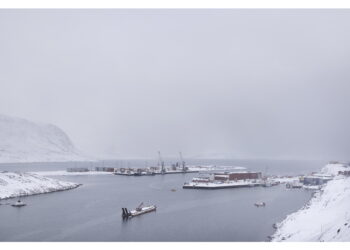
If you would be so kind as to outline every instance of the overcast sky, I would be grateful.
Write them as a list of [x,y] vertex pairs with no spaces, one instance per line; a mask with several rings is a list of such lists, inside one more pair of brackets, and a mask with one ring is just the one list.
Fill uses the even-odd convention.
[[0,10],[0,113],[57,125],[65,131],[79,149],[89,154],[117,156],[155,157],[159,149],[165,155],[175,155],[181,150],[185,156],[203,156],[224,155],[236,158],[273,158],[350,159],[350,10]]

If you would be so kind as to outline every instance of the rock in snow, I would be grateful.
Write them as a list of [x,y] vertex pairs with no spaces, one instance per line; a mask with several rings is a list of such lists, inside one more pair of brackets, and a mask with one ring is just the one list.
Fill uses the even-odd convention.
[[75,148],[67,135],[59,128],[53,125],[36,123],[23,119],[0,115],[0,162],[4,163],[17,162],[37,162],[82,161],[87,160],[87,157],[82,156]]
[[[277,224],[278,228],[274,235],[272,237],[272,241],[350,241],[350,177],[340,176],[336,176],[333,180],[328,182],[324,188],[320,192],[315,194],[315,195],[305,207],[294,213],[289,215],[285,220]],[[339,164],[329,164],[321,170],[324,173],[331,174],[335,174],[343,170],[349,170],[349,167]]]
[[46,193],[71,189],[78,187],[80,184],[68,182],[61,181],[29,173],[7,172],[0,172],[0,200],[2,199],[23,196]]

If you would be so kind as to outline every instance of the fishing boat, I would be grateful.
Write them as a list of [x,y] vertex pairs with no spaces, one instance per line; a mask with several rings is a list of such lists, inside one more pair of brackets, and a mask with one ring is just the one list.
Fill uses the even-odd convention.
[[264,202],[256,202],[254,205],[257,207],[263,207],[267,204]]
[[126,208],[122,208],[122,217],[125,218],[129,218],[137,216],[154,211],[156,211],[156,208],[158,208],[154,205],[148,206],[144,206],[143,202],[135,209],[130,211]]
[[25,206],[27,205],[23,202],[19,200],[18,201],[12,204],[11,206],[16,207],[20,207]]

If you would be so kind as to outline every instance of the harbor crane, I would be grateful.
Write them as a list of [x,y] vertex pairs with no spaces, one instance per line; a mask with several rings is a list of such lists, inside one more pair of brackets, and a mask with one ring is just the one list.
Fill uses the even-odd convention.
[[141,211],[143,206],[144,206],[144,204],[142,201],[136,209],[136,211]]
[[182,154],[183,153],[179,152],[181,164],[182,166],[182,170],[184,173],[187,169],[185,165],[185,161],[183,159]]
[[159,162],[161,166],[161,174],[164,174],[165,173],[165,169],[164,162],[162,159],[160,151],[158,151],[159,158]]

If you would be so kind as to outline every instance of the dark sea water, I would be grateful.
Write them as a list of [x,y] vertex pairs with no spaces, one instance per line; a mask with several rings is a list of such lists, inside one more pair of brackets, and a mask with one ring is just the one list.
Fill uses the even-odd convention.
[[[290,213],[296,211],[306,204],[311,196],[311,192],[303,189],[289,190],[282,185],[269,188],[258,187],[215,190],[194,190],[182,189],[182,184],[197,174],[179,174],[175,175],[132,177],[108,175],[84,176],[62,176],[52,177],[62,180],[76,182],[84,185],[74,190],[24,197],[22,200],[29,204],[25,207],[16,208],[6,205],[0,206],[0,241],[268,241],[267,236],[271,235],[274,231],[272,224],[281,220]],[[242,162],[219,162],[218,165],[226,165],[230,164],[248,167],[253,170],[259,170],[264,171],[267,167],[269,174],[295,174],[306,173],[319,170],[325,163],[307,162],[285,162],[261,161],[257,160]],[[91,166],[91,163],[61,163],[37,164],[0,164],[0,170],[26,171],[51,170],[59,170],[74,166]],[[121,207],[135,208],[142,201],[146,204],[157,204],[157,211],[124,221],[121,217]],[[253,204],[258,201],[265,201],[267,205],[262,208],[256,208]],[[111,161],[98,164],[113,165],[120,165],[125,163]],[[145,165],[144,160],[134,164]],[[14,198],[6,201],[14,202]],[[206,164],[213,164],[207,160]],[[177,189],[173,193],[170,189]]]

